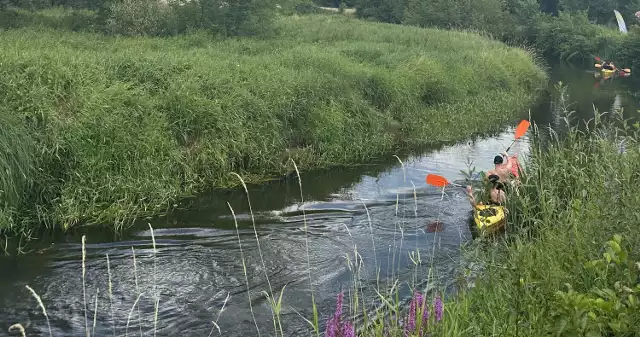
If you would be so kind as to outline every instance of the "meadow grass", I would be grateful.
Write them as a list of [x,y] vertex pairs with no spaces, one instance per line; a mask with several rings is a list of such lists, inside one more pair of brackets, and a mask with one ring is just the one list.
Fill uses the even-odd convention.
[[259,182],[292,170],[286,161],[293,157],[301,170],[361,163],[396,150],[439,142],[460,140],[475,134],[497,130],[521,112],[536,96],[536,91],[545,85],[546,76],[533,54],[472,33],[368,23],[336,15],[279,17],[272,36],[221,40],[200,33],[172,38],[126,38],[39,28],[9,29],[0,34],[0,75],[0,109],[17,117],[12,126],[26,129],[24,143],[34,145],[30,151],[17,151],[32,159],[28,178],[32,186],[25,190],[15,178],[9,187],[24,196],[18,206],[11,208],[25,220],[2,223],[0,230],[14,232],[30,223],[65,229],[81,224],[106,224],[117,227],[125,226],[137,217],[168,211],[180,197],[193,195],[211,188],[235,186],[239,182],[227,173],[239,172],[248,183]]

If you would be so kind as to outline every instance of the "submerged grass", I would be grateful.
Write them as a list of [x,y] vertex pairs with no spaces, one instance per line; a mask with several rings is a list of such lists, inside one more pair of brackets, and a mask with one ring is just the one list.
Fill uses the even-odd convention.
[[[6,136],[7,142],[24,138],[18,145],[7,145],[17,156],[11,172],[30,172],[25,179],[33,185],[25,189],[22,175],[14,174],[4,187],[23,196],[10,209],[20,214],[20,219],[64,229],[81,224],[114,224],[118,227],[127,225],[136,216],[158,213],[171,208],[178,198],[212,188],[239,184],[228,172],[239,172],[247,182],[255,182],[290,170],[286,160],[294,157],[300,169],[359,163],[400,148],[462,139],[472,134],[495,130],[519,113],[536,95],[535,91],[544,85],[546,76],[530,53],[471,33],[368,23],[339,16],[280,17],[275,36],[259,39],[242,38],[219,41],[200,34],[171,38],[123,38],[31,28],[4,31],[0,37],[0,92],[0,109],[18,117],[10,127],[25,129],[23,138]],[[13,217],[0,223],[0,230],[16,232],[27,226]],[[23,144],[34,145],[20,152]]]

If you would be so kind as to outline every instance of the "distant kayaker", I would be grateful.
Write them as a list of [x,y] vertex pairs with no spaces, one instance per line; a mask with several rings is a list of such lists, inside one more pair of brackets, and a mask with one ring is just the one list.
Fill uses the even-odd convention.
[[[500,182],[500,178],[496,174],[492,174],[487,177],[491,185],[491,189],[489,191],[489,204],[498,205],[504,205],[506,201],[506,195],[504,191],[504,185]],[[472,187],[467,185],[466,192],[468,197],[473,208],[474,207],[479,204],[482,205],[483,203],[482,201],[478,203],[475,198]]]
[[602,69],[611,70],[615,70],[615,64],[614,66],[613,62],[604,62],[602,65]]

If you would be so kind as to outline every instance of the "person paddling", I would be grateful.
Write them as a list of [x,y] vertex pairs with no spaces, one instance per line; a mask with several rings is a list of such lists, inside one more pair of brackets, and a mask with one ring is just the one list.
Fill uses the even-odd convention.
[[602,64],[602,68],[608,70],[614,70],[616,69],[614,64],[612,63],[614,62],[603,62]]
[[501,155],[495,156],[493,161],[495,166],[493,170],[489,170],[487,173],[489,177],[495,175],[499,177],[499,181],[503,183],[509,181],[512,177],[513,160],[510,158],[506,152],[502,152]]

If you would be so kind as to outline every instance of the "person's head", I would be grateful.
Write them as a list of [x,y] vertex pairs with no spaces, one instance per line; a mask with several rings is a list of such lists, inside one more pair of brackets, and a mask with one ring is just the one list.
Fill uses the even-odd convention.
[[498,180],[500,180],[498,175],[492,174],[488,177],[489,182],[492,184],[492,188],[499,189],[497,190],[502,190],[504,189],[504,185]]
[[502,156],[498,155],[496,156],[495,156],[493,161],[495,165],[498,165],[503,164],[504,160]]
[[499,176],[495,174],[490,174],[488,177],[489,182],[493,184],[494,186],[498,181],[499,183]]

